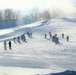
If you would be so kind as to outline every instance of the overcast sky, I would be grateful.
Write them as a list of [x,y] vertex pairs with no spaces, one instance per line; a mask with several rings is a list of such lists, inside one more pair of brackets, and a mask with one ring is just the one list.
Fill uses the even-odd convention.
[[44,9],[48,8],[49,9],[54,8],[58,8],[64,11],[66,11],[66,13],[70,12],[70,13],[74,12],[76,8],[75,9],[76,4],[76,0],[0,0],[0,9],[4,9],[9,8],[14,9],[21,10],[25,11],[23,10],[29,11],[27,10],[31,9],[35,7],[38,7],[40,9]]

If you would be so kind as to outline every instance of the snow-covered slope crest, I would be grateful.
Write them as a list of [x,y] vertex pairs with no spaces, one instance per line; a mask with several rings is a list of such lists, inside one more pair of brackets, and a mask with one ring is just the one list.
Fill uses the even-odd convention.
[[68,16],[70,17],[58,17],[55,19],[59,20],[57,19],[62,20],[65,22],[75,22],[76,24],[76,17]]
[[[31,30],[32,27],[36,27],[42,25],[44,21],[43,19],[42,21],[40,21],[30,24],[19,26],[13,27],[6,29],[0,30],[0,40],[4,38],[9,37],[10,38],[16,36],[20,35],[21,34],[28,32],[26,31],[31,31]],[[8,38],[7,38],[7,39],[8,39]]]

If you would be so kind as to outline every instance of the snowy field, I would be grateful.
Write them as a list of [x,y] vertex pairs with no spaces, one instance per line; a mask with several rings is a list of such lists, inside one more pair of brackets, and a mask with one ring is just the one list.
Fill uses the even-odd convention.
[[[62,18],[57,18],[55,19],[49,20],[47,21],[45,20],[37,22],[32,24],[20,26],[15,27],[7,29],[1,30],[0,31],[0,75],[42,75],[51,73],[60,72],[67,70],[72,70],[76,71],[76,40],[76,23],[74,19],[67,20]],[[33,38],[29,38],[26,34],[26,41],[28,42],[24,42],[18,43],[19,42],[14,43],[13,38],[19,36],[20,36],[25,33],[25,35],[27,31],[32,32],[33,34]],[[49,31],[53,34],[51,35],[57,34],[58,38],[59,36],[59,41],[60,43],[56,45],[50,38],[49,35]],[[3,40],[7,40],[7,42],[10,40],[12,40],[12,50],[9,50],[8,45],[7,43],[7,49],[8,50],[4,50]],[[67,43],[66,38],[68,35],[70,38],[70,39]],[[47,39],[44,38],[44,34],[46,33],[47,35]],[[64,33],[64,40],[62,37],[62,33]]]

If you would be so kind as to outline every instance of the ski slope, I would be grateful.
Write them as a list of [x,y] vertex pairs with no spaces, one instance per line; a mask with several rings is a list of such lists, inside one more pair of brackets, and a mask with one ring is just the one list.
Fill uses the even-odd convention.
[[[0,75],[27,75],[34,75],[38,74],[42,75],[44,74],[56,72],[60,72],[66,70],[74,70],[76,71],[76,40],[76,27],[75,22],[67,20],[61,18],[57,18],[55,19],[49,20],[45,20],[37,22],[32,24],[20,26],[14,27],[9,29],[5,29],[1,31],[0,38]],[[19,42],[14,43],[13,40],[14,37],[20,36],[24,33],[26,34],[27,31],[29,31],[33,33],[33,38],[29,39],[27,35],[25,35],[26,37],[27,43],[25,42],[17,43]],[[49,32],[50,30],[53,36],[56,33],[59,38],[59,40],[60,44],[56,45],[49,37]],[[4,50],[3,40],[7,40],[7,43],[10,40],[12,40],[12,50],[9,50],[7,47],[7,50]],[[70,38],[69,42],[66,41],[66,38],[67,34]],[[64,39],[62,39],[61,34],[64,33],[65,35]],[[47,39],[44,38],[44,34],[46,33],[47,35]],[[8,43],[7,46],[8,48]],[[13,73],[12,71],[13,69]]]

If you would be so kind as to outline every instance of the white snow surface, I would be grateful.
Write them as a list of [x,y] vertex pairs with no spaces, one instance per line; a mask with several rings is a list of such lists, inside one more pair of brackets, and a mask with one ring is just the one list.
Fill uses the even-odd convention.
[[[26,26],[25,25],[21,26],[20,26],[13,28],[2,30],[0,32],[2,31],[2,33],[0,35],[0,75],[37,75],[37,74],[41,75],[49,73],[63,71],[68,69],[69,70],[76,70],[76,57],[75,59],[76,55],[76,22],[71,21],[67,20],[67,21],[61,18],[58,18],[49,20],[45,23],[43,23],[44,21],[45,20],[37,22],[33,24],[30,24]],[[24,33],[28,32],[26,31],[29,31],[33,33],[33,38],[28,38],[27,34],[25,35],[26,37],[27,43],[21,41],[21,43],[14,43],[13,41],[13,37],[20,36]],[[56,33],[59,38],[59,41],[61,43],[56,45],[53,41],[52,43],[52,41],[49,37],[49,32],[50,30],[53,36]],[[9,50],[7,47],[7,50],[4,50],[3,40],[7,40],[7,42],[10,40],[12,40],[12,50]],[[70,38],[70,39],[67,43],[66,38],[67,34]],[[63,32],[65,34],[65,38],[63,40],[61,36],[62,35]],[[44,38],[44,34],[46,33],[47,35],[47,39]],[[7,46],[8,48],[8,43]]]

